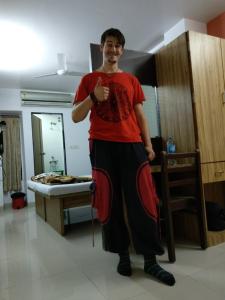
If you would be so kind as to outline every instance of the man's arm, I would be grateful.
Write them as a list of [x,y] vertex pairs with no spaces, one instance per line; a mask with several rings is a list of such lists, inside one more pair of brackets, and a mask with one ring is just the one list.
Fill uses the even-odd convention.
[[72,112],[72,121],[76,123],[81,121],[84,120],[87,115],[93,104],[93,102],[89,95],[86,99],[81,102],[77,104],[76,103]]
[[[72,121],[76,123],[81,121],[84,120],[87,115],[89,111],[92,107],[93,106],[93,102],[102,102],[107,101],[109,93],[109,88],[104,86],[102,86],[102,81],[101,77],[99,77],[96,85],[93,92],[85,99],[80,103],[76,105],[75,106],[72,112]],[[91,95],[92,93],[92,97]]]
[[152,146],[150,132],[147,120],[143,110],[143,107],[141,103],[139,103],[134,106],[134,109],[138,124],[141,131],[141,134],[143,142],[145,146],[145,148],[148,154],[148,158],[149,160],[153,160],[155,158],[155,154],[153,149]]

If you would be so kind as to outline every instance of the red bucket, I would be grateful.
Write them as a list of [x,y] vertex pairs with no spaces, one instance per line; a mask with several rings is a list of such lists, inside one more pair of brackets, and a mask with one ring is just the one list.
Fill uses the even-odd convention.
[[15,209],[20,209],[26,206],[25,194],[21,192],[16,192],[18,193],[15,193],[11,195],[12,201],[12,208]]

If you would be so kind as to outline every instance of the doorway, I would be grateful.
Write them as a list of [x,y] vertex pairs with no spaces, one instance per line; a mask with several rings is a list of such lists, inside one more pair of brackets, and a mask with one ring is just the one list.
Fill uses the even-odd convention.
[[32,113],[31,117],[32,119],[33,150],[34,158],[34,174],[37,175],[42,173],[46,173],[53,172],[58,174],[63,175],[67,173],[66,169],[65,146],[64,136],[63,115],[55,113]]

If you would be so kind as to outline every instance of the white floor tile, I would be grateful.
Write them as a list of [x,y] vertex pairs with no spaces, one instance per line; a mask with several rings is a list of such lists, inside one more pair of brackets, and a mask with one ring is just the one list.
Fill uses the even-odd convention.
[[223,295],[223,296],[225,300],[225,258],[224,258],[219,263],[209,267],[192,275],[191,277],[201,284],[203,284],[208,287],[220,294]]
[[75,224],[66,236],[62,237],[36,215],[34,206],[18,210],[8,209],[0,213],[0,300],[85,300],[89,299],[104,300],[151,300],[190,299],[219,300],[225,299],[225,286],[224,282],[225,266],[225,243],[202,251],[196,246],[176,246],[176,263],[172,264],[168,262],[167,252],[157,260],[167,270],[173,273],[176,279],[175,287],[169,287],[146,275],[143,270],[143,257],[132,254],[131,256],[133,271],[133,275],[129,278],[121,276],[116,272],[118,258],[116,254],[107,253],[102,250],[101,231],[99,225],[95,224],[95,248],[92,247],[92,227],[90,223]]
[[157,288],[153,288],[146,293],[140,294],[140,295],[125,299],[128,300],[176,300],[174,299],[181,300],[188,300],[192,299],[201,300],[224,300],[224,297],[218,293],[195,280],[188,276],[179,281],[177,281],[175,286],[169,287],[162,285]]
[[100,274],[93,277],[89,277],[89,279],[93,282],[100,292],[104,295],[106,299],[113,300],[120,300],[125,299],[132,296],[138,295],[144,292],[145,292],[144,288],[140,285],[131,277],[125,277],[118,274],[114,271],[109,271],[107,272],[105,271]]
[[104,300],[104,298],[99,292],[93,284],[83,275],[79,272],[74,270],[69,272],[63,273],[59,275],[49,277],[38,280],[33,281],[28,284],[17,285],[13,287],[8,289],[8,293],[5,299],[16,300],[20,299],[27,300],[60,300],[64,299],[69,300],[80,300],[89,299],[100,300]]
[[[190,275],[195,273],[220,261],[224,254],[223,255],[224,251],[221,247],[215,246],[217,247],[210,247],[205,250],[200,249],[202,248],[196,247],[189,247],[188,244],[185,248],[185,246],[181,247],[176,247],[176,262],[172,264],[168,263],[169,270],[172,272],[177,272],[184,275]],[[166,261],[168,262],[168,257]],[[214,257],[214,259],[211,258]]]

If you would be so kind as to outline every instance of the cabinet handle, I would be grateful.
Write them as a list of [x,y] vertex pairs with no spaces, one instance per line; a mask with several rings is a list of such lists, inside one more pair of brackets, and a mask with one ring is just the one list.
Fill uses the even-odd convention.
[[225,90],[222,94],[222,103],[225,104]]

